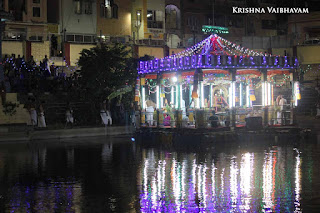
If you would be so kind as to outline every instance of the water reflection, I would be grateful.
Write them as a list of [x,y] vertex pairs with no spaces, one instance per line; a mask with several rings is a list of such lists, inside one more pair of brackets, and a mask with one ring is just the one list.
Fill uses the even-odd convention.
[[[252,152],[238,153],[235,155],[229,155],[221,154],[216,158],[208,154],[201,158],[195,154],[181,155],[178,153],[155,154],[154,150],[144,150],[145,154],[142,160],[143,172],[139,173],[142,187],[141,194],[141,212],[294,212],[300,212],[301,174],[300,168],[301,164],[299,150],[290,150],[286,148],[272,147],[271,149],[265,150],[263,154],[258,155]],[[285,164],[295,164],[295,175],[291,175],[292,172],[290,168],[285,169]],[[293,188],[290,183],[296,183]]]
[[295,211],[293,212],[301,212],[300,205],[300,200],[301,182],[301,165],[300,154],[298,149],[295,149],[295,150],[297,153],[296,159],[295,174]]
[[291,145],[277,146],[270,146],[266,145],[254,147],[216,148],[215,150],[198,153],[182,152],[170,152],[157,149],[145,149],[122,141],[94,143],[90,140],[84,144],[56,143],[50,144],[36,143],[12,145],[6,145],[0,144],[0,212],[139,212],[274,212],[319,212],[320,169],[320,146],[307,144],[296,148]]

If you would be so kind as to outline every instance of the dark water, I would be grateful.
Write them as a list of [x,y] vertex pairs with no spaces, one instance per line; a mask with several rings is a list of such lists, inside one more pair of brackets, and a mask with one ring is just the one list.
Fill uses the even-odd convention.
[[263,144],[248,146],[233,145],[213,148],[202,152],[178,152],[155,149],[141,148],[128,138],[89,138],[64,141],[41,141],[29,143],[9,144],[0,144],[0,212],[134,212],[320,212],[320,144],[314,143],[301,143],[293,145],[281,143],[277,145]]

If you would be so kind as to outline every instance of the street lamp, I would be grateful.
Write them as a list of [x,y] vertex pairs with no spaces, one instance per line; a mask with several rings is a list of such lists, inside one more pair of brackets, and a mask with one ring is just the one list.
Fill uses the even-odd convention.
[[137,10],[136,14],[137,26],[140,26],[141,24],[141,10]]
[[141,15],[142,17],[141,12],[141,10],[137,10],[136,13],[136,21],[137,35],[137,40],[139,40],[139,31],[141,24],[141,19],[142,21]]

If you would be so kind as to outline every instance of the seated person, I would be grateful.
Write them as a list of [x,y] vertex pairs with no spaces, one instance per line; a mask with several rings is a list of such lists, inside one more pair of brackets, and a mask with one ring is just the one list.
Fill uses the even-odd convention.
[[217,115],[216,116],[215,111],[212,111],[212,113],[213,115],[209,117],[209,120],[211,124],[211,127],[218,127],[220,123],[219,124],[219,119]]
[[186,116],[183,116],[182,121],[182,127],[184,127],[184,128],[189,126],[189,119],[188,115],[184,115]]
[[151,126],[152,126],[154,122],[153,118],[154,114],[154,110],[153,106],[148,106],[146,109],[146,120],[148,125]]
[[166,114],[165,118],[164,119],[164,126],[170,126],[170,124],[171,118],[169,114]]

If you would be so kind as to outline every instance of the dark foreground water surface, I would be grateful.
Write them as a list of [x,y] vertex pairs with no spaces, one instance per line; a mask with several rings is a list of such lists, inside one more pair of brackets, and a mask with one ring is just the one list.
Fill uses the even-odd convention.
[[0,212],[86,212],[90,213],[95,212],[308,212],[320,212],[320,144],[303,142],[294,144],[286,143],[273,143],[248,145],[243,146],[236,144],[210,148],[199,152],[185,151],[176,152],[157,148],[143,148],[137,145],[128,138],[88,138],[63,141],[41,141],[29,143],[7,144],[0,144]]

